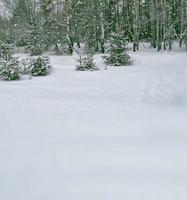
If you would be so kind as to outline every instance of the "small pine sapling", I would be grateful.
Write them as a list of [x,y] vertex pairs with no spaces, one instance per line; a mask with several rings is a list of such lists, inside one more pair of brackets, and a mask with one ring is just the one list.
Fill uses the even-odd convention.
[[0,78],[3,80],[11,81],[16,80],[20,80],[22,75],[21,67],[20,66],[20,61],[19,63],[18,58],[12,57],[8,60],[0,59]]
[[8,44],[4,42],[0,41],[0,58],[1,58],[8,61],[9,60],[11,59],[12,52],[13,46],[10,44]]
[[93,60],[93,56],[94,56],[93,52],[91,51],[86,50],[86,55],[83,55],[81,51],[77,50],[76,51],[77,55],[79,56],[78,61],[79,64],[76,67],[76,71],[92,71],[99,70],[96,66],[96,65]]
[[109,56],[106,57],[106,64],[114,66],[124,66],[129,65],[131,64],[131,60],[130,57],[127,52],[127,45],[126,41],[121,33],[115,33],[111,35],[109,50]]
[[49,58],[47,57],[37,57],[39,58],[35,58],[31,60],[29,68],[30,68],[30,72],[32,76],[44,76],[48,75],[50,67],[51,67],[50,64]]

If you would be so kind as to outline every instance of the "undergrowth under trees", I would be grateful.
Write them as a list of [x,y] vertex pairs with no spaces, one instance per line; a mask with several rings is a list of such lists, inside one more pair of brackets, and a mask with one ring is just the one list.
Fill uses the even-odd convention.
[[0,78],[4,80],[19,80],[21,79],[23,75],[36,76],[45,76],[49,73],[50,65],[49,58],[47,57],[42,56],[36,57],[31,57],[28,59],[24,59],[20,61],[17,57],[12,56],[13,52],[13,46],[4,42],[0,42]]

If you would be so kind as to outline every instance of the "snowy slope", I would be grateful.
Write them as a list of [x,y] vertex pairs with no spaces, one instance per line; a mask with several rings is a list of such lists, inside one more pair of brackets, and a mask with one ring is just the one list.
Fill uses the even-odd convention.
[[95,60],[102,70],[95,72],[75,72],[74,67],[75,59],[69,56],[52,56],[51,60],[54,68],[52,74],[46,77],[13,82],[0,82],[0,156],[1,160],[0,171],[0,199],[5,200],[141,200],[187,200],[187,194],[187,96],[187,52],[154,53],[150,51],[146,52],[130,53],[134,61],[134,65],[128,67],[114,68],[109,67],[106,71],[100,55]]

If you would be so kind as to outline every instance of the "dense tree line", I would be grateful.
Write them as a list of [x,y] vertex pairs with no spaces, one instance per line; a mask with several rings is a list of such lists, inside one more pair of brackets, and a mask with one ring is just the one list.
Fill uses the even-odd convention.
[[150,43],[152,47],[157,48],[158,51],[162,49],[172,49],[173,41],[178,41],[180,46],[187,45],[187,0],[2,0],[10,14],[6,17],[0,16],[0,39],[9,43],[13,43],[17,46],[24,47],[33,54],[38,54],[48,50],[52,50],[56,53],[64,53],[61,51],[72,53],[75,46],[79,46],[84,43],[88,45],[93,51],[105,53],[108,41],[113,33],[118,33],[122,34],[125,40],[133,43],[133,51],[139,50],[139,43],[143,41]]

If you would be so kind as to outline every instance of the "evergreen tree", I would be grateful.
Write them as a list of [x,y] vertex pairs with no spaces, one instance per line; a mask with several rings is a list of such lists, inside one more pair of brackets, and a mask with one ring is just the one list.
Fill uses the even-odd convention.
[[109,55],[106,59],[106,63],[110,65],[117,66],[125,66],[131,64],[131,60],[130,57],[127,52],[127,44],[125,39],[124,38],[123,34],[119,33],[115,33],[111,34],[111,35],[109,51]]
[[2,41],[0,41],[0,58],[1,58],[7,61],[10,60],[13,50],[13,46],[10,44],[6,43]]
[[81,48],[78,48],[74,51],[77,53],[78,57],[78,65],[76,66],[76,70],[79,71],[92,71],[99,70],[96,66],[95,62],[94,64],[94,58],[93,60],[94,55],[94,51],[90,48],[88,44],[87,44],[84,50],[86,51],[84,53]]

